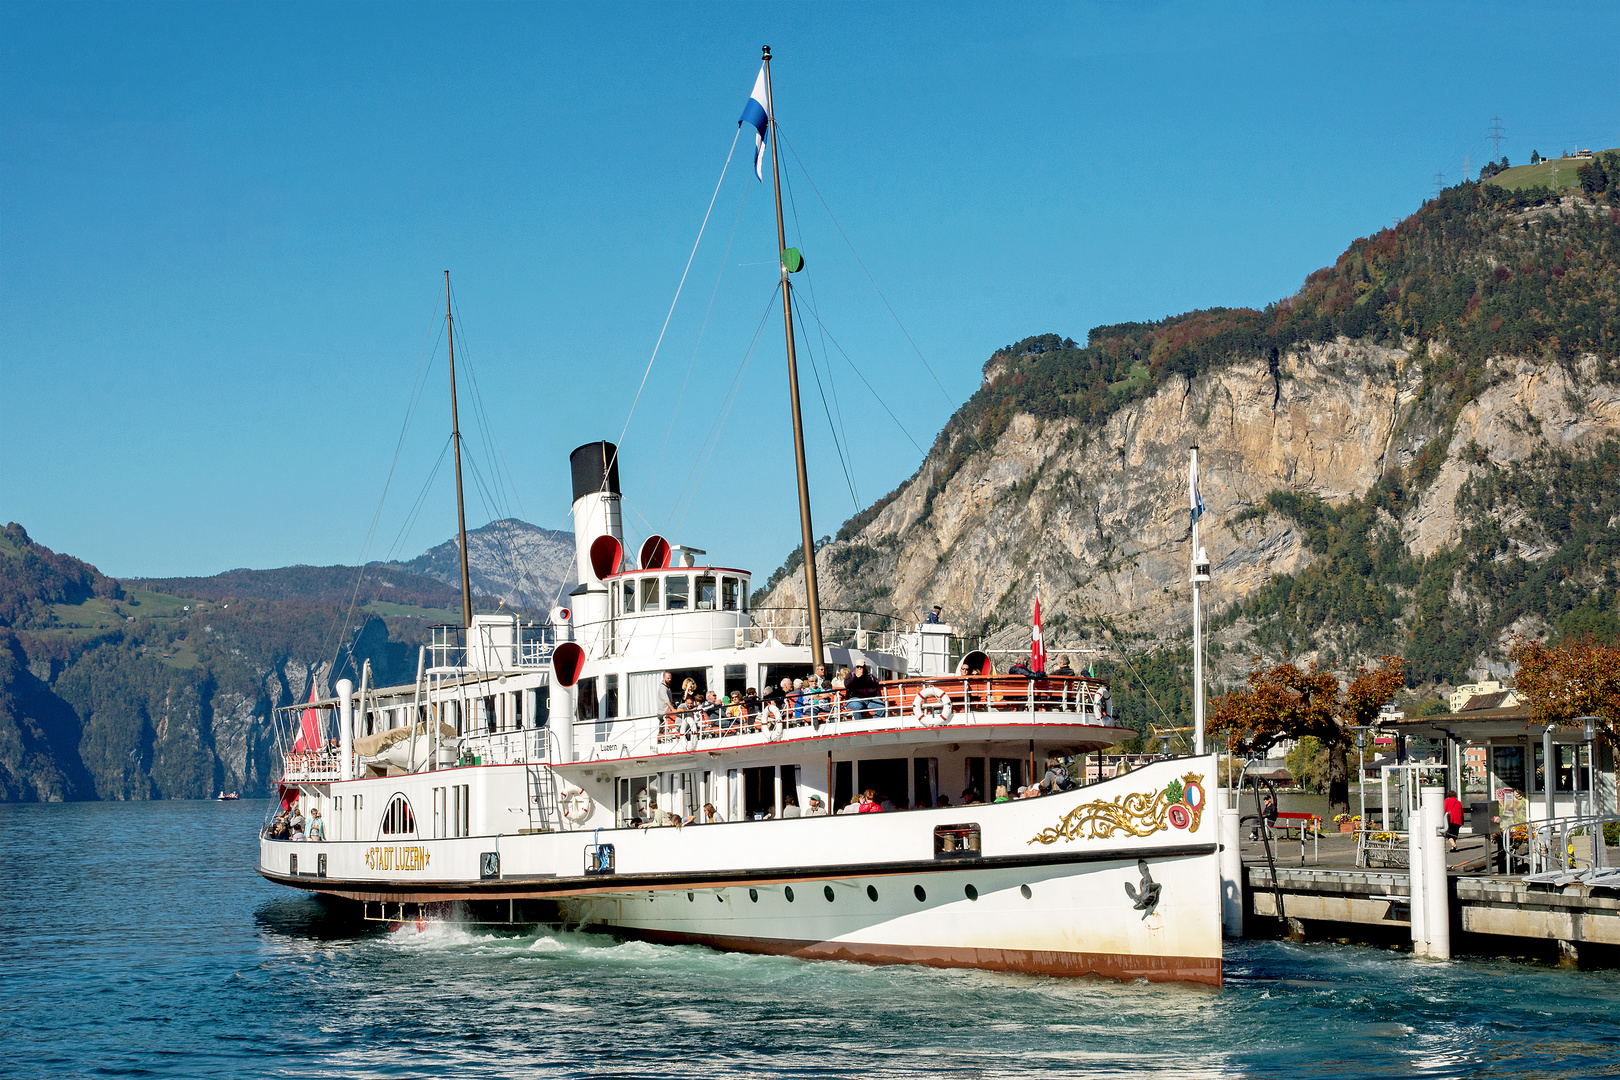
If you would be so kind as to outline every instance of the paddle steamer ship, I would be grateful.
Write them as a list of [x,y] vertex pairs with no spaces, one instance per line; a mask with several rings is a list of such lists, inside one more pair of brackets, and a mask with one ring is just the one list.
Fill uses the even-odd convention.
[[[997,675],[984,653],[955,654],[951,625],[820,610],[811,558],[806,560],[806,609],[750,610],[750,572],[709,561],[705,551],[651,536],[630,561],[624,548],[616,447],[600,441],[571,454],[577,589],[546,623],[472,612],[463,561],[463,625],[435,627],[411,685],[383,688],[339,682],[334,696],[276,712],[285,741],[281,804],[321,814],[324,839],[261,838],[258,871],[271,881],[359,905],[369,918],[405,921],[460,907],[473,918],[512,923],[556,922],[650,940],[806,957],[1213,983],[1221,980],[1221,892],[1213,754],[1156,762],[1126,775],[1036,797],[982,802],[1039,782],[1048,758],[1092,753],[1134,735],[1112,715],[1107,684],[1089,677]],[[874,673],[881,688],[865,701],[835,688],[748,710],[673,709],[665,685],[730,698],[813,676],[817,667]],[[794,362],[789,274],[800,264],[783,239],[778,188],[783,303],[805,551],[813,550]],[[847,813],[866,789],[893,810]],[[769,102],[768,54],[753,101]],[[765,137],[766,107],[753,120]]]

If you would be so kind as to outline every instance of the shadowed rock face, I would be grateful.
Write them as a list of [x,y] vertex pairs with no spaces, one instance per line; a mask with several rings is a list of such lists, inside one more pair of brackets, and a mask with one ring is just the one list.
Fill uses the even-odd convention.
[[[1199,445],[1204,516],[1201,537],[1214,566],[1205,601],[1215,613],[1253,594],[1276,574],[1295,572],[1313,558],[1295,521],[1263,509],[1268,493],[1315,495],[1333,504],[1366,493],[1390,468],[1408,467],[1433,440],[1445,438],[1443,462],[1399,527],[1408,548],[1424,556],[1456,541],[1471,522],[1455,505],[1463,481],[1490,464],[1521,461],[1543,446],[1579,450],[1620,434],[1620,389],[1551,363],[1516,357],[1492,360],[1484,392],[1463,406],[1449,433],[1442,428],[1446,402],[1421,396],[1426,376],[1449,372],[1452,361],[1442,350],[1414,352],[1344,338],[1282,354],[1275,375],[1266,359],[1240,360],[1121,408],[1099,425],[1018,415],[992,445],[968,457],[949,478],[940,475],[953,445],[941,440],[916,474],[863,529],[817,554],[823,606],[887,610],[915,620],[938,602],[949,620],[968,629],[997,621],[1009,626],[996,645],[1028,644],[1027,624],[1037,573],[1042,574],[1045,617],[1109,618],[1123,631],[1151,640],[1182,636],[1190,623],[1188,446]],[[762,605],[802,605],[802,574],[789,575]],[[993,364],[986,379],[1013,377],[1013,367]]]

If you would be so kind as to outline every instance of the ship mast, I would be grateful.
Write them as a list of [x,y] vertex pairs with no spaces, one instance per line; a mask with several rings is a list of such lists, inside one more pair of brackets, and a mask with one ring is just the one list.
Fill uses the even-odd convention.
[[453,333],[449,272],[445,270],[446,294],[447,334],[449,349],[450,392],[452,412],[452,432],[456,486],[463,624],[465,629],[470,630],[472,619],[472,609],[461,461],[461,436],[459,430],[454,360]]
[[821,664],[824,659],[814,552],[814,542],[809,495],[792,318],[791,293],[781,194],[781,179],[777,143],[777,131],[770,71],[771,51],[768,45],[763,47],[763,62],[765,74],[768,117],[778,233],[788,377],[797,477],[809,626],[813,664]]

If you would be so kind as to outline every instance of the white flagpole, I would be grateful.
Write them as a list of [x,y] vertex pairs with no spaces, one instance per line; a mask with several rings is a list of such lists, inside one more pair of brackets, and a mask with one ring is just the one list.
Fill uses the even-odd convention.
[[1191,558],[1192,556],[1191,579],[1193,589],[1194,753],[1202,756],[1205,751],[1205,733],[1203,651],[1201,617],[1201,585],[1208,577],[1207,566],[1201,566],[1202,554],[1199,543],[1199,525],[1197,483],[1198,468],[1197,463],[1198,446],[1191,446],[1190,483],[1189,495],[1192,513]]

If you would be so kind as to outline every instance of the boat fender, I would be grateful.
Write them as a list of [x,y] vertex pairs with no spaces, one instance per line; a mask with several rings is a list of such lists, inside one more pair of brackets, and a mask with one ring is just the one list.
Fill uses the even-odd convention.
[[564,791],[560,800],[560,806],[564,817],[571,822],[577,824],[581,823],[590,816],[592,808],[592,801],[583,789],[575,789],[571,791]]
[[931,683],[920,688],[914,697],[912,708],[913,716],[920,722],[929,726],[944,725],[950,721],[952,714],[952,700],[949,694]]

